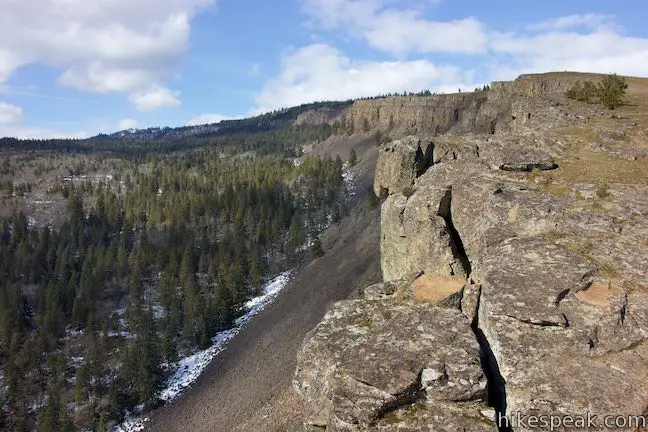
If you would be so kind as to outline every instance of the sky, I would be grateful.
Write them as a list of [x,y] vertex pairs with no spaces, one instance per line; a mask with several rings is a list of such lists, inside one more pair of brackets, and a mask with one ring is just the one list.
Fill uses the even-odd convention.
[[0,135],[25,138],[84,137],[132,128],[191,125],[247,116],[312,101],[348,99],[379,94],[427,89],[440,92],[469,90],[495,80],[510,80],[523,73],[569,70],[648,76],[648,3],[644,0],[546,0],[541,2],[461,0],[0,0]]

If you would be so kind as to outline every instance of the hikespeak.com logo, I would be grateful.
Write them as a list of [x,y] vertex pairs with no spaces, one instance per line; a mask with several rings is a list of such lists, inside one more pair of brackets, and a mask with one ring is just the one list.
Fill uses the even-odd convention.
[[552,431],[570,429],[592,430],[599,429],[607,429],[634,430],[648,427],[648,415],[607,415],[603,416],[590,413],[575,415],[551,414],[527,414],[520,412],[514,412],[506,415],[499,413],[497,415],[497,424],[500,428],[523,429],[535,429]]

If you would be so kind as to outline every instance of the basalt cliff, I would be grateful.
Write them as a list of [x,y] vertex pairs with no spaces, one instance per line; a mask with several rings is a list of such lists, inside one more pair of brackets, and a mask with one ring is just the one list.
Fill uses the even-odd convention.
[[299,354],[293,386],[306,401],[305,427],[310,430],[350,431],[485,430],[550,430],[524,423],[525,416],[594,416],[601,430],[637,430],[636,425],[603,423],[606,416],[620,416],[628,422],[648,413],[648,120],[644,80],[631,79],[627,106],[611,111],[597,105],[566,100],[563,92],[582,76],[567,74],[524,76],[511,83],[495,83],[490,91],[423,98],[392,98],[354,102],[343,115],[358,125],[368,122],[373,130],[398,129],[390,135],[397,139],[380,146],[374,188],[381,201],[381,264],[384,282],[365,288],[363,299],[338,302],[308,335]]

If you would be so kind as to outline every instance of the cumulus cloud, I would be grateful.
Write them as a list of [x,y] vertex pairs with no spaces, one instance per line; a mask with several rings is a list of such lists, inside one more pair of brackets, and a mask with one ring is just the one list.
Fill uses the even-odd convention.
[[[167,81],[175,76],[181,59],[188,48],[191,19],[204,8],[215,4],[215,0],[33,0],[4,2],[0,16],[0,83],[5,82],[16,69],[28,63],[44,63],[63,71],[57,80],[60,85],[84,91],[103,93],[117,92],[127,94],[135,101],[141,100],[152,85],[157,89],[158,99]],[[177,106],[171,102],[173,91],[167,89],[165,101],[158,106]]]
[[366,30],[365,36],[371,45],[382,50],[398,54],[404,54],[410,51],[423,53],[432,52],[451,52],[469,54],[478,54],[485,50],[487,41],[483,26],[477,19],[469,18],[446,22],[432,22],[416,18],[415,14],[411,12],[387,11],[378,16],[376,20],[377,26]]
[[473,54],[485,52],[487,45],[487,37],[485,28],[479,20],[469,17],[457,20],[443,22],[424,19],[418,10],[393,8],[389,0],[302,0],[304,10],[311,18],[314,23],[331,29],[340,28],[362,38],[374,48],[397,55],[403,55],[411,52],[426,53],[438,53],[442,52],[453,53]]
[[10,125],[18,123],[22,120],[23,112],[22,108],[0,101],[0,125]]
[[290,52],[284,55],[281,61],[281,70],[278,76],[268,81],[255,99],[257,106],[255,113],[309,102],[327,100],[341,100],[409,90],[436,89],[444,89],[471,88],[473,71],[462,71],[455,67],[447,66],[438,66],[426,60],[373,62],[352,60],[333,47],[325,44],[314,44]]
[[178,107],[181,103],[179,99],[180,91],[173,91],[163,87],[155,87],[150,89],[139,91],[131,94],[129,98],[134,105],[141,111],[149,111],[163,107]]
[[193,118],[189,120],[184,123],[185,126],[194,126],[208,124],[212,124],[217,123],[224,120],[230,120],[234,117],[225,116],[220,114],[212,113],[205,113]]
[[134,129],[137,127],[138,123],[135,119],[127,118],[121,120],[118,124],[118,130],[123,130]]
[[648,56],[648,39],[626,36],[612,15],[585,13],[562,16],[529,25],[518,31],[508,32],[502,29],[489,28],[477,18],[467,17],[450,21],[435,21],[424,18],[419,9],[405,6],[392,0],[301,0],[303,10],[310,18],[311,23],[325,30],[340,31],[363,40],[371,47],[397,56],[420,54],[447,53],[462,54],[483,64],[483,79],[510,79],[521,73],[561,70],[574,70],[605,73],[614,72],[632,75],[645,75]]
[[574,71],[607,73],[614,72],[627,75],[646,75],[646,64],[648,64],[648,39],[624,36],[604,27],[586,33],[553,31],[534,35],[507,33],[493,35],[490,46],[497,59],[493,74],[495,79],[511,78],[510,73],[538,72],[570,70]]

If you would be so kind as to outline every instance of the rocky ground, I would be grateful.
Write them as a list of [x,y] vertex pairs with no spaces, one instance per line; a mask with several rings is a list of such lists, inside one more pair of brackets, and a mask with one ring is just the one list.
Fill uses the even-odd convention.
[[[627,105],[611,112],[598,105],[567,101],[562,92],[580,76],[569,73],[525,77],[511,84],[496,85],[480,107],[467,108],[479,126],[491,123],[491,131],[467,130],[459,112],[445,135],[412,136],[381,146],[374,189],[384,200],[381,217],[381,264],[385,282],[365,289],[365,299],[338,302],[307,338],[299,354],[294,386],[305,401],[306,428],[335,431],[495,430],[497,418],[534,415],[557,416],[596,416],[600,430],[636,430],[637,417],[648,414],[648,137],[647,81],[631,78]],[[499,424],[500,430],[550,430],[517,423]],[[602,423],[610,414],[627,420],[621,428]]]

